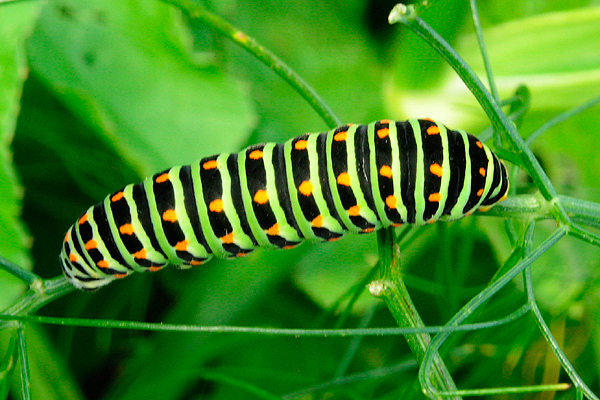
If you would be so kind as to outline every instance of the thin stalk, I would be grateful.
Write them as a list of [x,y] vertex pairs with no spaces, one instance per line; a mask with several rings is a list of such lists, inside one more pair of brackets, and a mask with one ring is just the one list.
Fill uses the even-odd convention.
[[503,387],[482,389],[460,390],[451,393],[439,392],[437,394],[444,397],[454,394],[464,396],[484,396],[520,393],[533,393],[547,391],[564,391],[570,389],[571,385],[567,383],[561,384],[534,385],[530,386],[508,387]]
[[60,277],[48,280],[39,280],[30,286],[29,290],[22,296],[20,300],[9,308],[3,311],[3,314],[10,315],[19,315],[32,313],[47,303],[55,299],[63,296],[75,290],[76,290],[66,279],[64,276],[60,276]]
[[[525,256],[520,262],[499,278],[493,282],[485,289],[467,303],[447,324],[447,326],[454,326],[458,325],[466,319],[480,306],[518,275],[564,236],[568,233],[568,227],[562,226],[556,230],[547,238],[533,251]],[[426,354],[421,368],[419,372],[419,379],[423,389],[433,396],[439,395],[433,383],[432,376],[435,372],[435,358],[438,357],[438,351],[442,344],[446,341],[451,332],[445,332],[437,335],[433,338]]]
[[569,228],[569,235],[570,235],[590,244],[600,247],[600,237],[599,235],[574,225]]
[[500,98],[494,78],[490,60],[486,47],[481,24],[478,11],[477,4],[477,0],[470,0],[471,11],[476,35],[480,49],[482,57],[490,91],[493,97],[497,103],[500,103]]
[[281,77],[303,98],[308,102],[310,106],[314,109],[331,129],[342,124],[341,120],[336,116],[332,110],[310,85],[303,79],[290,67],[274,54],[263,46],[254,38],[241,31],[225,20],[209,11],[205,7],[188,0],[163,0],[182,10],[192,19],[197,19],[229,39],[250,53]]
[[524,142],[529,146],[538,138],[544,133],[551,128],[560,123],[580,113],[585,111],[590,108],[600,103],[600,97],[597,97],[576,107],[557,115],[545,123],[533,132]]
[[[379,247],[380,257],[380,279],[371,283],[369,287],[372,294],[383,299],[399,327],[416,327],[421,328],[425,326],[416,309],[401,276],[401,269],[399,253],[399,245],[394,243],[394,233],[392,229],[383,229],[378,232],[378,242],[383,245]],[[449,371],[437,351],[432,358],[431,379],[435,385],[445,392],[452,392],[457,390],[456,386]],[[418,333],[416,334],[409,334],[405,336],[410,349],[420,365],[422,365],[429,348],[431,337],[428,333]],[[460,399],[459,395],[451,397],[455,399]],[[424,387],[424,392],[428,394]]]
[[61,326],[91,327],[96,328],[156,331],[207,333],[238,333],[298,337],[302,336],[309,337],[341,337],[364,336],[393,336],[424,333],[434,333],[468,331],[497,327],[511,322],[529,313],[529,305],[526,304],[505,317],[496,320],[455,326],[432,326],[401,328],[397,327],[391,328],[325,329],[300,329],[270,328],[235,326],[207,326],[183,324],[148,323],[146,322],[96,319],[74,318],[51,317],[35,315],[16,315],[0,314],[0,320],[40,323]]
[[598,400],[598,397],[589,388],[581,378],[566,356],[553,336],[549,327],[545,322],[535,299],[533,288],[531,273],[530,269],[525,270],[525,277],[526,289],[529,303],[531,304],[533,314],[535,318],[536,322],[546,341],[558,359],[560,363],[578,389],[584,393],[588,398]]
[[41,278],[37,275],[30,271],[25,269],[20,266],[1,256],[0,257],[0,269],[4,270],[9,273],[21,279],[30,285],[37,281],[41,281]]
[[29,364],[29,360],[27,350],[24,328],[24,324],[19,322],[18,331],[18,344],[22,368],[21,379],[21,393],[24,400],[31,400],[31,380]]
[[[514,95],[507,99],[501,101],[501,107],[509,106],[508,117],[516,126],[530,108],[531,96],[529,90],[526,86],[522,85],[517,88]],[[481,141],[486,142],[494,136],[494,130],[492,125],[486,128],[479,134],[477,136]],[[496,142],[497,149],[501,149],[500,143]],[[496,137],[498,139],[497,134]]]

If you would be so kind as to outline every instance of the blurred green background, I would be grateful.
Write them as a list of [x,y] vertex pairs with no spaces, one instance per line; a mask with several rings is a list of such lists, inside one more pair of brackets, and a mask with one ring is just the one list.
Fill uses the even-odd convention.
[[[302,133],[328,129],[311,108],[287,84],[249,54],[172,7],[157,1],[65,1],[0,3],[0,124],[2,143],[0,254],[47,279],[61,274],[58,255],[64,232],[87,207],[103,199],[106,194],[162,169],[258,142],[282,141]],[[34,399],[204,399],[267,398],[268,394],[301,399],[361,399],[422,398],[411,356],[402,337],[369,337],[356,344],[352,338],[286,337],[227,334],[164,333],[26,325]],[[489,125],[478,104],[439,57],[406,29],[386,24],[394,1],[360,0],[329,2],[214,0],[206,6],[258,40],[285,61],[316,89],[344,122],[365,123],[382,118],[430,117],[476,134]],[[394,326],[386,309],[365,293],[344,320],[344,305],[377,261],[376,237],[364,235],[325,245],[306,244],[287,252],[259,251],[241,260],[215,261],[188,271],[166,270],[158,274],[139,274],[94,293],[73,293],[39,310],[42,315],[215,325],[221,324],[294,328]],[[486,40],[501,95],[509,98],[520,83],[528,86],[532,94],[531,108],[519,127],[524,137],[551,117],[600,95],[600,5],[598,1],[488,0],[479,5]],[[403,253],[406,280],[427,325],[442,325],[489,281],[511,250],[501,218],[478,217],[427,226]],[[590,388],[599,391],[598,250],[567,238],[534,265],[536,293],[547,320]],[[523,318],[505,327],[472,332],[446,347],[448,363],[460,388],[526,385],[566,381],[531,318]],[[535,142],[534,149],[559,192],[592,201],[600,201],[600,113],[596,107],[554,128]],[[455,46],[480,75],[484,76],[467,1],[439,0],[424,15],[424,19]],[[478,318],[488,320],[506,315],[524,302],[518,281],[498,294]],[[0,308],[11,305],[25,287],[0,270]],[[515,184],[520,192],[532,192],[531,182],[524,175]],[[540,241],[553,227],[551,223],[539,230]],[[557,397],[574,397],[568,391]]]

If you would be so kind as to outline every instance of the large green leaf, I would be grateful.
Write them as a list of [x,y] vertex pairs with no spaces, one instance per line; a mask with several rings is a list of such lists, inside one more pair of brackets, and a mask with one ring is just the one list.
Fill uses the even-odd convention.
[[[0,196],[2,207],[0,207],[0,255],[16,263],[24,268],[31,268],[28,250],[30,240],[20,219],[23,190],[12,166],[12,154],[10,148],[19,111],[19,105],[23,84],[27,76],[28,70],[25,53],[25,41],[30,34],[39,13],[40,5],[33,3],[22,3],[3,6],[0,9]],[[17,295],[24,289],[17,279],[0,270],[0,309],[3,309],[12,303]]]
[[[252,123],[252,113],[241,84],[218,71],[210,64],[199,65],[192,51],[192,38],[178,11],[161,2],[142,0],[138,2],[102,1],[47,3],[29,49],[32,68],[60,95],[65,104],[90,126],[102,130],[118,152],[144,175],[154,173],[158,169],[190,162],[214,152],[238,149],[245,141]],[[88,156],[87,152],[61,147],[75,161]]]

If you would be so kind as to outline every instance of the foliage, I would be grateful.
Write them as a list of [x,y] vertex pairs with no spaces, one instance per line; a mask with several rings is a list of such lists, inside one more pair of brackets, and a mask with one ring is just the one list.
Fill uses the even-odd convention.
[[[595,153],[600,115],[594,105],[600,92],[600,53],[596,50],[600,10],[584,1],[487,1],[480,5],[480,19],[495,78],[488,97],[470,74],[470,65],[480,77],[487,76],[467,2],[442,0],[416,12],[463,55],[468,64],[460,64],[411,12],[398,16],[403,25],[388,26],[386,18],[393,5],[384,1],[316,2],[211,2],[211,13],[187,1],[60,1],[48,2],[10,2],[0,5],[0,124],[3,142],[0,184],[0,253],[5,271],[0,269],[0,309],[21,319],[3,322],[0,338],[0,395],[6,394],[12,380],[14,397],[31,394],[34,399],[240,398],[423,398],[418,382],[432,395],[431,378],[439,390],[495,388],[478,394],[509,393],[525,385],[527,391],[565,389],[555,383],[574,382],[576,390],[553,392],[558,398],[598,392],[598,244],[598,236],[573,224],[599,227],[599,160]],[[512,165],[512,198],[488,213],[459,221],[380,234],[379,255],[376,235],[361,235],[325,245],[307,244],[287,252],[258,251],[242,260],[214,261],[189,271],[166,270],[158,274],[138,274],[93,293],[73,293],[56,277],[60,270],[57,256],[65,230],[83,210],[117,188],[164,168],[263,141],[281,141],[306,131],[322,131],[337,121],[366,123],[377,118],[429,117],[489,138],[493,129],[496,147]],[[395,327],[408,315],[406,339],[395,330],[348,331],[344,328]],[[516,121],[527,147],[496,103],[496,94],[504,101],[504,111]],[[364,288],[374,277],[376,264],[382,267],[370,291],[385,298],[387,308]],[[415,306],[399,309],[409,291]],[[161,322],[166,325],[142,325],[112,320]],[[220,325],[255,327],[246,333]],[[44,303],[36,315],[56,318],[25,317]],[[19,302],[26,281],[31,288]],[[271,57],[274,53],[294,69]]]

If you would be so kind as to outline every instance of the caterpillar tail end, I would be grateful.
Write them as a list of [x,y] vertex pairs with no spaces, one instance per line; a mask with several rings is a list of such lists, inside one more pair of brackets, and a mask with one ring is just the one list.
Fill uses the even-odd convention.
[[59,256],[63,271],[64,274],[68,281],[77,289],[85,291],[94,291],[112,282],[115,278],[110,276],[104,277],[90,277],[89,275],[81,273],[69,260],[61,251],[61,255]]

